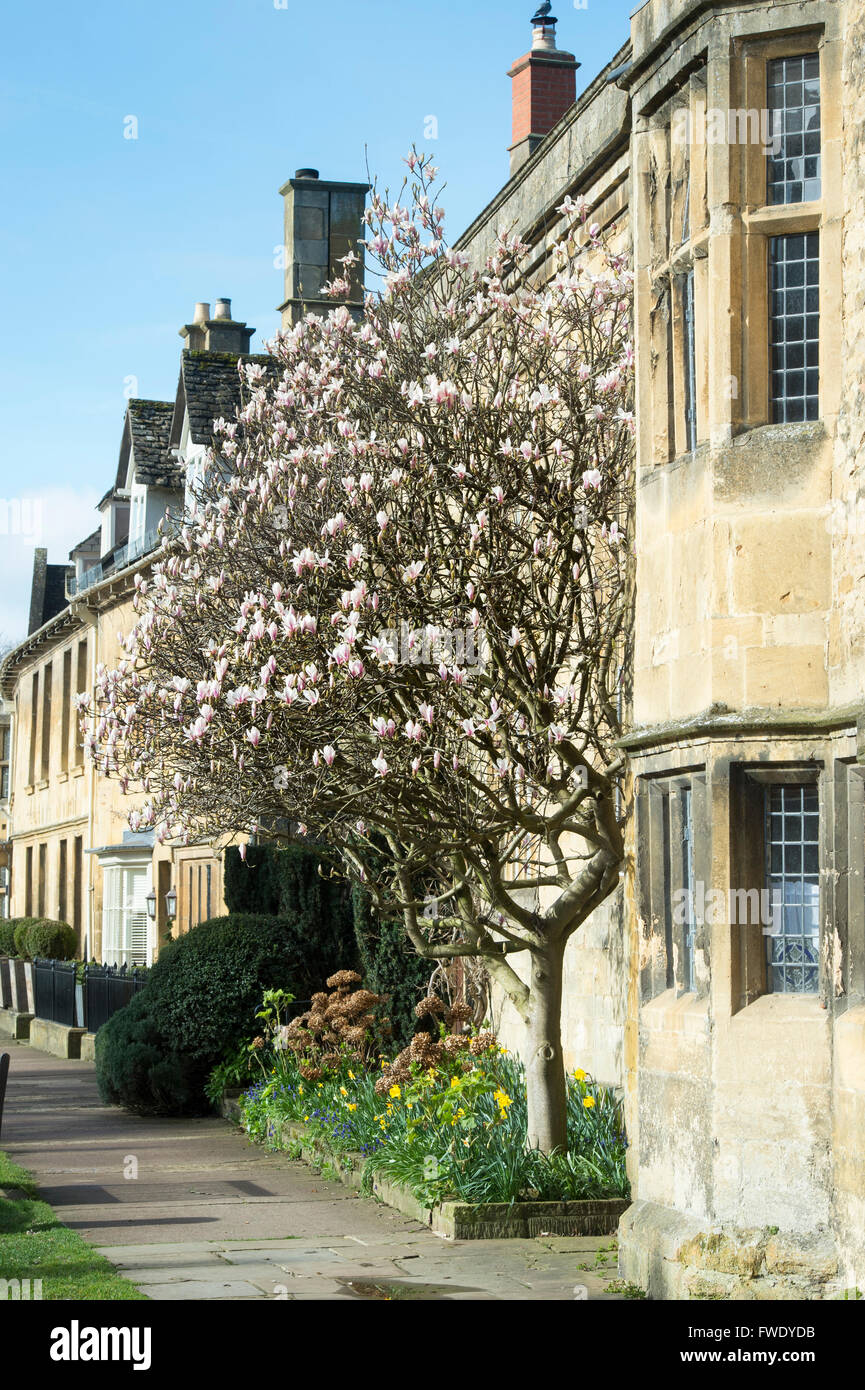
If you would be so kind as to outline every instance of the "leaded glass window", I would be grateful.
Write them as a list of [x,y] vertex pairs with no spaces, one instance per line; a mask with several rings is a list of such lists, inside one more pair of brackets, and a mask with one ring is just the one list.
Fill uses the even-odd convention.
[[694,957],[695,933],[692,797],[691,788],[685,788],[680,791],[681,801],[682,831],[682,886],[686,895],[685,902],[685,920],[683,924],[683,988],[687,991],[696,991]]
[[818,990],[819,938],[819,806],[817,785],[784,785],[767,787],[767,871],[769,896],[772,904],[772,922],[769,937],[769,988],[775,992],[814,993]]
[[774,205],[816,200],[821,197],[821,127],[819,55],[815,53],[769,60],[767,71],[767,104],[770,122],[771,144],[768,159],[768,202]]
[[770,299],[771,400],[773,422],[782,423],[817,419],[819,406],[819,233],[811,232],[770,238],[769,253]]

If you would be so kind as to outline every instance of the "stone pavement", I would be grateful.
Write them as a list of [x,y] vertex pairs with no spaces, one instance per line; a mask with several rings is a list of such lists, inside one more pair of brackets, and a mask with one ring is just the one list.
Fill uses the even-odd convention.
[[315,1174],[308,1166],[250,1144],[241,1132],[221,1119],[144,1119],[100,1103],[91,1063],[60,1060],[21,1043],[0,1037],[0,1048],[12,1054],[1,1145],[17,1163],[31,1170],[59,1219],[86,1238],[149,1297],[160,1300],[372,1299],[540,1300],[613,1299],[605,1290],[616,1273],[610,1238],[540,1236],[530,1240],[446,1241],[400,1213]]

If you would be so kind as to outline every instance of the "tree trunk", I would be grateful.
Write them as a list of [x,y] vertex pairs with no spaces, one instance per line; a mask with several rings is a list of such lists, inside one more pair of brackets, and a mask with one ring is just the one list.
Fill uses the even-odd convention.
[[564,943],[555,943],[542,952],[532,951],[528,1038],[526,1069],[528,1114],[528,1148],[538,1147],[544,1152],[567,1148],[566,1087],[561,1039],[561,1017]]

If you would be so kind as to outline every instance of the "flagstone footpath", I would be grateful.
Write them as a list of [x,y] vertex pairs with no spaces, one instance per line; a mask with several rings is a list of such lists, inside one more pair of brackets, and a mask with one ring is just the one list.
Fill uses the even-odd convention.
[[524,1240],[444,1241],[414,1220],[318,1175],[305,1165],[250,1144],[243,1133],[220,1118],[158,1119],[137,1117],[100,1103],[92,1063],[60,1060],[0,1034],[0,1050],[12,1054],[0,1145],[15,1162],[29,1169],[60,1220],[90,1242],[148,1297],[158,1300],[327,1300],[351,1298],[430,1300],[611,1300],[622,1295],[606,1291],[617,1275],[609,1238],[544,1236]]

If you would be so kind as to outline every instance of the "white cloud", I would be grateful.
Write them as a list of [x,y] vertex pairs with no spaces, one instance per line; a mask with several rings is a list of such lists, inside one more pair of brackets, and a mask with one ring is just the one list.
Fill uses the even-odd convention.
[[[46,547],[50,564],[67,563],[69,550],[93,531],[99,522],[95,507],[100,495],[95,489],[79,491],[71,488],[46,488],[36,491],[23,486],[15,496],[0,497],[0,637],[16,642],[26,636],[29,614],[34,548]],[[6,483],[6,494],[11,493],[10,478]]]

